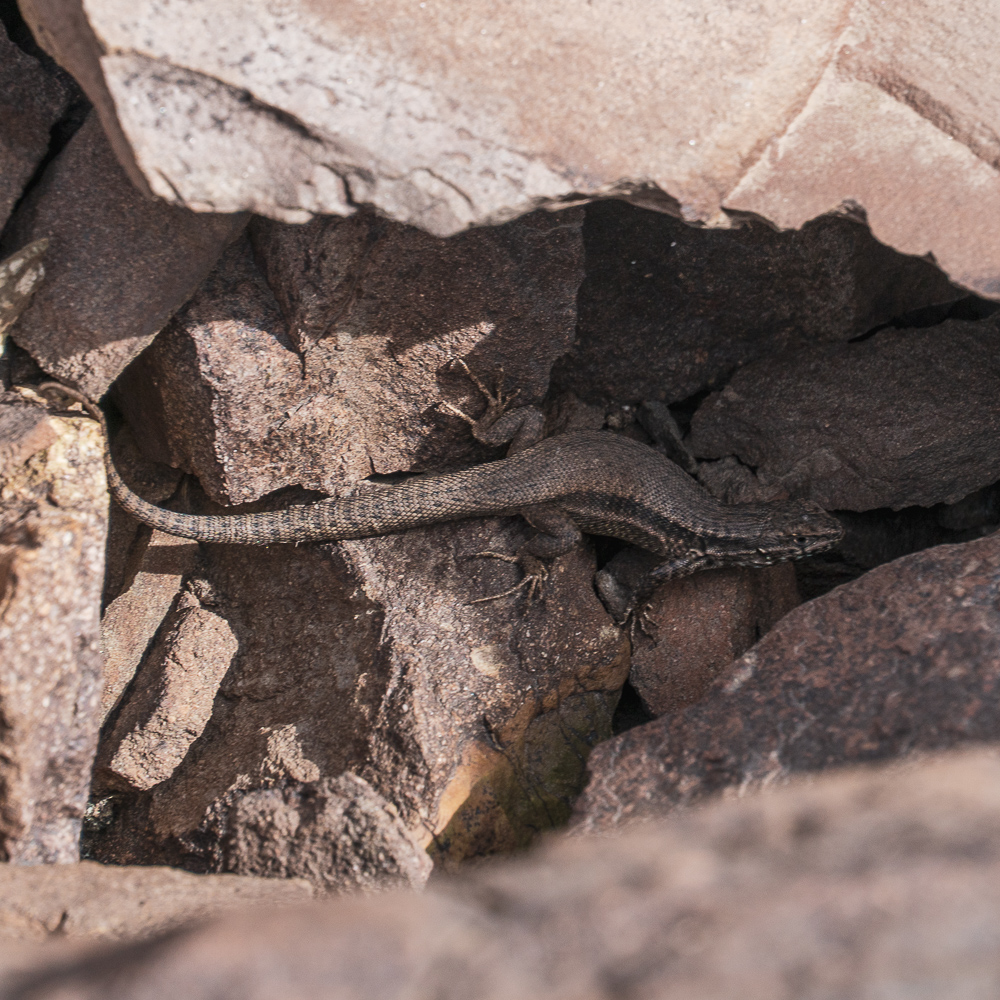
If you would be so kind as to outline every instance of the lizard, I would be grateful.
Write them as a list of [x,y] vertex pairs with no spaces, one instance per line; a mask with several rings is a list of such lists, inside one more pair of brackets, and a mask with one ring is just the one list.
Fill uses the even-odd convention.
[[[399,483],[362,488],[356,495],[324,499],[271,512],[203,516],[171,511],[146,502],[129,488],[115,468],[103,411],[86,396],[57,382],[40,385],[39,392],[57,391],[81,404],[101,424],[105,438],[105,462],[110,493],[123,509],[142,522],[168,534],[207,543],[264,545],[278,543],[324,542],[380,536],[443,522],[488,516],[521,515],[537,532],[514,554],[484,552],[476,554],[520,564],[523,579],[509,590],[482,600],[506,596],[526,587],[531,598],[540,592],[547,575],[546,564],[581,542],[583,533],[608,536],[633,544],[656,558],[646,574],[646,588],[705,569],[734,566],[762,567],[828,550],[842,538],[843,530],[837,519],[809,500],[783,500],[727,505],[708,493],[696,480],[655,448],[609,430],[574,431],[543,438],[544,416],[536,406],[510,407],[514,396],[504,396],[502,385],[493,393],[461,364],[488,401],[485,413],[476,420],[446,403],[442,408],[468,422],[477,441],[492,445],[510,444],[506,457],[453,472],[415,476]],[[619,613],[631,613],[631,607],[620,606]]]

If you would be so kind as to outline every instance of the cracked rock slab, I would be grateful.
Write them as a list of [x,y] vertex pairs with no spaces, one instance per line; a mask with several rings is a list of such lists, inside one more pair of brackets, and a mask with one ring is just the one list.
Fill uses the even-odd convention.
[[998,213],[1000,94],[991,75],[1000,15],[991,0],[924,0],[903,6],[870,0],[769,0],[751,8],[715,0],[672,6],[518,0],[500,6],[480,0],[461,8],[402,0],[329,6],[310,0],[165,4],[152,0],[25,0],[21,7],[38,40],[78,78],[97,109],[114,147],[134,179],[165,200],[214,213],[249,210],[286,221],[303,222],[314,214],[348,214],[361,204],[441,236],[583,197],[618,194],[693,222],[723,227],[751,213],[788,229],[833,210],[867,216],[877,239],[915,257],[930,254],[960,285],[994,297],[1000,288],[1000,260],[991,223]]
[[756,469],[758,481],[770,494],[810,498],[828,509],[864,510],[955,502],[1000,478],[1000,322],[993,317],[975,322],[954,319],[926,329],[885,330],[859,343],[819,346],[756,362],[740,370],[723,390],[705,399],[692,420],[691,447],[700,458],[721,459],[731,456]]
[[573,824],[578,831],[597,831],[635,820],[658,816],[714,795],[783,781],[796,772],[814,772],[839,765],[904,756],[918,750],[948,749],[971,741],[993,741],[1000,737],[1000,721],[995,694],[1000,680],[1000,537],[996,534],[966,544],[938,546],[888,563],[790,612],[771,632],[721,674],[704,701],[631,730],[599,746],[589,759],[590,782],[576,805]]

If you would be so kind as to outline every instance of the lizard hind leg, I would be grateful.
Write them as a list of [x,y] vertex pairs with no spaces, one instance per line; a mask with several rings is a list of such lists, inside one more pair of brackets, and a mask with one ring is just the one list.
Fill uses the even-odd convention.
[[440,409],[468,423],[476,440],[483,444],[494,446],[508,444],[507,454],[511,455],[537,444],[544,435],[544,416],[538,407],[526,405],[511,408],[518,395],[518,391],[508,394],[504,390],[504,374],[501,368],[498,373],[495,390],[490,390],[470,369],[463,359],[453,359],[451,367],[460,369],[473,383],[486,399],[487,405],[485,412],[478,418],[471,417],[458,407],[446,402],[439,404]]
[[520,513],[538,533],[523,544],[515,556],[488,550],[477,553],[475,557],[496,559],[519,565],[525,574],[520,582],[505,592],[476,600],[468,603],[480,603],[511,595],[524,588],[528,589],[529,600],[542,595],[544,585],[549,575],[545,560],[553,559],[568,552],[582,541],[582,533],[576,524],[563,512],[553,506],[540,505],[524,509]]

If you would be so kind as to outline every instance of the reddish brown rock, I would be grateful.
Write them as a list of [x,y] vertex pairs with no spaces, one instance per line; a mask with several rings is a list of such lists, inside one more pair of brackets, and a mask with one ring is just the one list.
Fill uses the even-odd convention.
[[241,914],[176,931],[144,944],[76,956],[59,951],[37,959],[34,968],[13,982],[17,997],[119,1000],[189,997],[193,1000],[250,1000],[305,996],[391,1000],[422,996],[539,1000],[612,1000],[626,996],[672,1000],[718,1000],[731,997],[942,996],[992,1000],[1000,986],[996,955],[1000,944],[1000,764],[995,753],[979,751],[902,767],[856,770],[692,811],[616,838],[552,839],[541,853],[475,868],[461,878],[423,892],[341,899],[277,914]]
[[546,391],[552,362],[568,348],[574,334],[576,291],[582,276],[581,212],[558,213],[540,213],[496,229],[479,230],[445,241],[362,212],[348,220],[318,221],[303,228],[264,223],[254,226],[255,249],[277,294],[277,301],[256,267],[247,240],[234,245],[185,311],[132,367],[119,385],[117,398],[151,457],[195,472],[207,493],[220,503],[243,503],[292,483],[329,493],[374,473],[435,469],[496,455],[476,445],[463,422],[438,411],[445,400],[478,414],[484,403],[470,379],[448,369],[452,358],[463,358],[489,384],[503,371],[506,385],[523,403],[538,402]]
[[800,603],[794,567],[788,563],[760,570],[734,568],[704,572],[659,586],[652,596],[644,616],[648,621],[649,637],[640,628],[635,631],[629,680],[647,710],[656,717],[671,712],[700,699],[718,675],[773,627],[787,613]]
[[971,741],[1000,739],[1000,715],[994,695],[1000,680],[1000,534],[977,541],[937,547],[891,562],[792,611],[764,639],[720,675],[708,697],[697,704],[631,730],[597,748],[590,760],[590,782],[576,805],[574,825],[577,830],[595,830],[667,812],[725,790],[735,791],[780,780],[795,772],[814,771],[851,762],[899,757],[919,749],[944,749]]
[[[593,557],[581,550],[556,560],[544,601],[529,605],[521,595],[477,605],[466,602],[502,592],[518,582],[518,568],[475,556],[483,550],[516,551],[529,530],[516,519],[489,519],[454,524],[338,546],[203,547],[202,575],[216,614],[225,619],[240,645],[213,704],[212,716],[171,777],[144,793],[113,793],[104,807],[109,822],[88,832],[88,848],[101,860],[182,864],[202,870],[224,870],[230,863],[215,834],[235,797],[292,783],[313,783],[354,771],[397,808],[410,837],[423,846],[434,840],[436,856],[446,860],[527,843],[538,830],[564,820],[581,785],[586,754],[595,742],[610,735],[611,715],[628,667],[626,643],[597,600],[592,587]],[[275,840],[259,850],[280,857],[281,845]],[[332,886],[339,877],[334,864],[326,882]]]
[[433,866],[430,858],[402,823],[397,810],[358,776],[348,773],[313,783],[296,782],[236,795],[221,832],[226,870],[275,878],[303,877],[318,887],[342,891],[379,891],[399,887],[420,888],[427,880]]
[[70,88],[44,70],[38,61],[24,52],[8,38],[0,25],[0,229],[5,225],[15,204],[49,149],[50,130],[66,109],[71,98]]
[[102,651],[104,655],[104,687],[102,697],[102,715],[106,718],[130,683],[163,621],[177,598],[186,575],[192,572],[196,566],[198,550],[197,543],[156,532],[146,533],[137,541],[142,553],[134,554],[133,559],[137,562],[122,591],[110,604],[102,617],[101,626]]
[[97,398],[195,290],[229,242],[246,223],[242,216],[199,214],[144,198],[129,182],[112,153],[95,115],[91,115],[53,162],[16,213],[4,238],[15,248],[45,236],[51,241],[45,258],[47,281],[21,317],[13,337],[47,372]]
[[55,0],[23,0],[21,6],[38,39],[85,85],[121,155],[161,197],[206,211],[250,210],[289,221],[304,222],[311,213],[347,214],[359,204],[441,235],[581,197],[620,194],[692,221],[720,227],[751,214],[790,229],[828,211],[866,215],[878,240],[910,255],[932,257],[963,286],[996,296],[1000,267],[992,221],[1000,211],[997,177],[1000,93],[993,81],[993,47],[1000,30],[1000,16],[990,0],[920,0],[902,5],[873,0],[764,0],[751,8],[710,0],[697,8],[515,0],[499,8],[489,0],[469,0],[459,18],[448,4],[414,9],[411,0],[344,6],[294,0],[278,6],[224,1],[207,8],[152,4],[126,9],[114,0],[69,5]]
[[101,751],[95,763],[99,783],[123,786],[144,791],[171,777],[192,744],[202,733],[212,713],[216,694],[237,650],[237,641],[225,620],[200,605],[193,595],[183,594],[162,624],[155,643],[135,677],[109,730],[101,740]]
[[[0,737],[0,858],[18,862],[65,862],[75,860],[100,718],[101,658],[99,648],[99,613],[107,519],[107,504],[100,432],[93,421],[45,415],[44,410],[17,414],[23,404],[5,401],[0,412],[19,415],[19,445],[8,450],[0,507],[0,706],[4,723]],[[9,422],[1,415],[0,427]]]
[[580,289],[578,341],[569,357],[558,364],[554,382],[587,398],[635,402],[646,400],[680,401],[702,390],[722,384],[740,365],[781,352],[822,343],[847,341],[895,317],[930,304],[952,301],[963,295],[930,261],[901,255],[875,240],[864,225],[839,216],[828,216],[807,224],[799,232],[779,232],[758,222],[734,230],[696,229],[662,214],[611,200],[588,205],[584,233],[588,273]]
[[735,375],[724,390],[707,398],[693,418],[691,444],[698,457],[716,459],[731,455],[755,469],[763,487],[777,487],[782,494],[813,499],[825,507],[861,511],[877,508],[953,503],[1000,477],[1000,320],[991,318],[973,322],[951,320],[927,329],[887,330],[859,343],[816,347],[749,364]]

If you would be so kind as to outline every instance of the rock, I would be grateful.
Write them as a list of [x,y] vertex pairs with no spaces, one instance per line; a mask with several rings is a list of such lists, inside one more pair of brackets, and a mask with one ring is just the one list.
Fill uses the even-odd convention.
[[659,586],[651,597],[646,614],[652,638],[638,630],[633,641],[633,654],[629,680],[649,713],[656,717],[678,709],[701,698],[719,674],[800,603],[794,567],[789,563],[758,570],[736,568],[703,572]]
[[1000,287],[992,222],[997,210],[995,141],[1000,101],[992,80],[992,47],[1000,17],[988,4],[966,6],[931,0],[904,7],[842,0],[769,2],[747,10],[715,1],[690,17],[664,7],[517,1],[499,10],[489,2],[466,6],[460,19],[447,7],[413,8],[409,0],[341,8],[294,0],[280,6],[227,2],[207,10],[152,4],[124,11],[112,0],[98,0],[70,10],[54,0],[24,0],[23,14],[44,46],[82,82],[122,157],[159,197],[205,211],[250,211],[298,223],[315,213],[345,215],[361,204],[439,235],[596,195],[621,195],[692,221],[724,226],[752,214],[789,229],[830,211],[866,214],[878,240],[915,257],[929,254],[962,285],[993,296]]
[[31,244],[0,262],[0,352],[3,348],[7,330],[14,324],[29,302],[31,297],[43,279],[45,274],[43,262],[44,253],[48,246],[48,240],[42,239]]
[[131,367],[118,386],[116,397],[150,457],[193,471],[209,495],[220,503],[244,503],[292,483],[334,494],[345,485],[371,475],[452,467],[497,456],[474,442],[465,424],[437,408],[446,399],[476,413],[484,404],[470,379],[447,368],[452,358],[463,358],[489,384],[502,370],[508,390],[519,390],[519,402],[538,402],[546,392],[551,364],[572,342],[577,288],[582,277],[581,212],[555,214],[541,213],[494,230],[479,230],[445,241],[362,212],[348,220],[321,220],[302,228],[271,224],[254,225],[254,245],[278,297],[277,301],[255,266],[248,241],[235,244],[184,312]]
[[427,880],[433,866],[430,857],[412,837],[394,808],[358,776],[348,773],[313,783],[298,782],[236,795],[223,831],[226,870],[275,878],[302,877],[319,888],[340,891],[380,891],[397,887],[421,888]]
[[23,866],[0,864],[0,937],[28,939],[81,938],[112,940],[139,940],[229,910],[278,906],[302,902],[312,895],[308,883],[298,879],[279,880],[223,875],[200,876],[165,868],[109,867],[85,860],[74,864]]
[[588,205],[584,233],[588,273],[580,289],[578,341],[569,357],[558,364],[554,382],[586,398],[623,401],[656,400],[676,403],[708,388],[720,386],[742,365],[785,351],[851,339],[918,307],[954,300],[962,295],[931,262],[901,255],[876,241],[866,227],[843,217],[826,216],[806,225],[798,232],[780,232],[758,223],[731,230],[697,230],[663,214],[611,201]]
[[276,914],[230,915],[161,936],[140,948],[125,946],[81,956],[52,952],[14,982],[19,996],[113,1000],[185,996],[195,1000],[253,1000],[278,996],[403,997],[428,996],[562,1000],[629,996],[692,1000],[739,996],[950,996],[986,1000],[996,995],[1000,913],[1000,764],[995,751],[977,751],[921,761],[918,766],[860,769],[708,806],[616,838],[553,838],[543,850],[515,861],[477,866],[463,877],[425,891],[333,900]]
[[113,785],[118,782],[141,792],[171,777],[211,717],[215,696],[237,650],[237,642],[225,619],[200,606],[194,595],[184,594],[160,628],[157,640],[144,662],[109,731],[101,741],[101,751],[95,763],[99,778]]
[[785,495],[811,498],[827,508],[863,511],[875,508],[953,503],[1000,478],[1000,410],[996,403],[1000,387],[1000,321],[992,318],[974,322],[951,320],[927,329],[887,330],[859,343],[819,346],[749,364],[738,372],[724,389],[705,400],[692,420],[691,446],[699,458],[719,458],[732,455],[753,468],[764,487],[778,486]]
[[697,704],[635,728],[599,746],[589,760],[590,782],[575,806],[574,827],[588,832],[667,812],[715,794],[781,781],[791,774],[860,761],[894,758],[921,749],[941,749],[1000,737],[1000,718],[992,692],[1000,680],[1000,534],[964,544],[939,546],[891,562],[790,612],[771,632],[720,675],[708,696]]
[[[627,644],[592,591],[593,556],[582,549],[555,561],[544,601],[529,605],[522,595],[475,605],[467,601],[503,592],[518,582],[518,568],[475,555],[483,550],[516,551],[529,531],[517,518],[459,522],[382,538],[325,546],[205,546],[198,573],[239,646],[214,702],[211,718],[170,778],[143,792],[99,791],[108,822],[87,828],[86,847],[97,859],[119,863],[166,863],[201,870],[224,870],[232,863],[216,836],[237,797],[294,783],[313,784],[351,772],[362,777],[398,810],[409,837],[443,861],[529,842],[540,828],[565,820],[583,781],[586,754],[595,741],[610,735],[612,711],[628,669]],[[276,839],[254,851],[278,858],[284,849]],[[331,858],[328,888],[341,877]],[[512,802],[518,788],[529,803]]]
[[[173,573],[169,572],[173,556],[184,556],[183,563],[197,552],[196,543],[186,542],[187,548],[171,554],[160,551],[161,546],[180,545],[181,540],[155,532],[128,514],[118,504],[112,504],[110,509],[105,588],[102,604],[107,606],[131,587],[149,584],[158,587],[157,576],[175,576],[180,568],[175,564]],[[147,501],[160,505],[168,502],[177,490],[182,474],[178,470],[148,462],[142,456],[128,425],[123,425],[112,437],[111,448],[116,466],[129,484]],[[113,619],[102,620],[102,642],[109,643],[114,641],[106,627]],[[138,662],[136,658],[126,677],[126,684]],[[152,635],[150,631],[141,645],[144,649]],[[178,590],[174,586],[169,598]],[[157,626],[162,614],[151,627]],[[168,581],[164,589],[171,589]],[[132,612],[125,612],[126,620]]]
[[0,229],[5,225],[15,204],[49,149],[50,131],[66,110],[71,98],[69,88],[43,69],[39,62],[24,52],[7,37],[7,32],[0,26]]
[[141,555],[137,556],[138,565],[130,575],[127,586],[110,604],[102,617],[101,626],[102,651],[104,655],[104,685],[102,697],[102,717],[106,719],[132,680],[153,639],[178,596],[185,577],[196,568],[198,548],[196,543],[154,531],[144,533],[140,541]]
[[51,241],[45,256],[47,280],[23,314],[12,336],[48,373],[97,399],[196,289],[228,243],[246,223],[242,216],[200,214],[144,198],[128,181],[114,157],[96,118],[92,114],[51,164],[11,219],[3,245],[11,250],[44,237]]
[[100,720],[100,688],[99,613],[107,519],[107,501],[100,430],[94,421],[55,416],[7,394],[0,403],[0,429],[14,431],[3,447],[5,464],[0,485],[0,709],[4,721],[0,739],[0,854],[5,860],[26,863],[74,861],[78,856],[78,840]]

